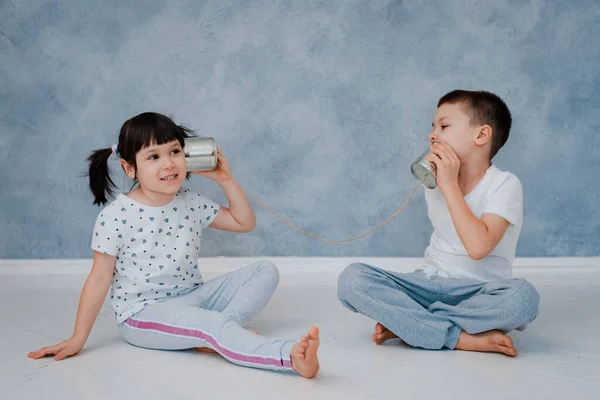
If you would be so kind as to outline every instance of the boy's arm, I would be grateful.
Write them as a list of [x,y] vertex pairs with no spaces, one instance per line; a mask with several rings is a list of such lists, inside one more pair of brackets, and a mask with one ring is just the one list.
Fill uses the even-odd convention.
[[432,144],[431,150],[433,154],[426,158],[436,165],[436,177],[438,185],[444,196],[455,228],[469,256],[476,261],[489,255],[502,238],[509,225],[507,220],[494,214],[484,214],[480,220],[473,214],[465,200],[458,183],[458,174],[460,167],[460,161],[455,151],[446,142]]
[[48,355],[55,355],[54,359],[58,361],[77,353],[83,348],[104,301],[112,280],[116,257],[94,251],[94,260],[92,269],[84,285],[80,299],[75,328],[72,337],[60,343],[53,346],[42,348],[28,354],[28,358],[38,359]]
[[508,221],[501,217],[493,214],[484,214],[481,219],[477,218],[472,212],[468,206],[460,189],[457,184],[454,186],[446,189],[444,193],[454,226],[469,256],[475,260],[479,260],[489,255],[501,240],[509,225]]

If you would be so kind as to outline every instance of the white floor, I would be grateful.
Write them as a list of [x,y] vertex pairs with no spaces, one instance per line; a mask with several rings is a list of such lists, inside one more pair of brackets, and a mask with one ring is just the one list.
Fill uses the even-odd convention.
[[[323,399],[371,399],[382,398],[405,399],[599,399],[600,383],[600,259],[517,260],[515,275],[529,279],[538,289],[542,298],[540,315],[528,330],[511,334],[520,355],[513,359],[501,355],[452,351],[427,351],[410,348],[397,342],[376,346],[369,340],[375,322],[342,308],[336,297],[336,278],[349,259],[273,259],[280,266],[281,284],[272,300],[250,326],[265,336],[276,338],[297,338],[313,324],[321,329],[320,374],[311,381],[293,375],[235,366],[216,355],[182,352],[154,351],[133,347],[120,340],[109,306],[105,304],[86,346],[78,356],[59,362],[52,359],[28,360],[25,353],[41,346],[53,344],[68,337],[72,331],[80,292],[91,260],[49,261],[0,260],[0,312],[3,320],[0,329],[0,399]],[[206,279],[254,260],[221,258],[204,260]],[[360,259],[401,271],[410,270],[419,259]]]

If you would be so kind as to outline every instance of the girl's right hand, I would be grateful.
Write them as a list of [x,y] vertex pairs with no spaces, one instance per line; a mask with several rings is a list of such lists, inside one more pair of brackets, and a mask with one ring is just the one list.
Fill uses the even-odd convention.
[[54,360],[59,361],[65,358],[77,354],[83,347],[86,342],[75,337],[72,337],[67,340],[53,346],[47,347],[42,348],[36,351],[28,353],[28,358],[39,359],[48,355],[55,355]]

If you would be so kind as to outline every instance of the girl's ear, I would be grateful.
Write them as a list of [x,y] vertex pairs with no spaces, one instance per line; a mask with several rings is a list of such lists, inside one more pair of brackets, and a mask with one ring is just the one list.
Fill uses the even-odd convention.
[[122,166],[125,172],[130,179],[135,179],[136,175],[135,171],[135,167],[123,159],[120,159],[121,166]]

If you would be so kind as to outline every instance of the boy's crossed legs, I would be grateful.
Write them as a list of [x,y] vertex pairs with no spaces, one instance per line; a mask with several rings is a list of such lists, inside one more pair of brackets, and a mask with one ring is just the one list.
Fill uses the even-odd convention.
[[535,319],[538,311],[539,295],[533,286],[523,279],[512,279],[496,282],[486,282],[471,280],[443,278],[434,276],[430,278],[422,271],[404,274],[384,270],[364,264],[351,264],[340,274],[338,285],[338,296],[344,306],[378,321],[373,338],[375,343],[380,344],[393,337],[398,337],[411,346],[429,349],[440,349],[444,347],[463,350],[499,352],[512,356],[517,354],[510,338],[504,334],[515,329],[522,330]]

